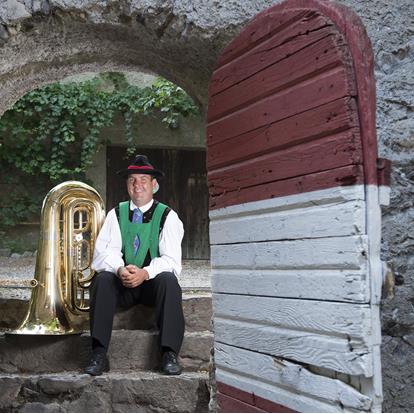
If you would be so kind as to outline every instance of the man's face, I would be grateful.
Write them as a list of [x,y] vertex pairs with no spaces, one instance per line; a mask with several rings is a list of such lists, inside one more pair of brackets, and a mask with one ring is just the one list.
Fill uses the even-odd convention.
[[129,196],[136,206],[140,207],[148,203],[153,197],[153,190],[156,186],[156,181],[151,175],[145,174],[130,174],[127,179],[127,188]]

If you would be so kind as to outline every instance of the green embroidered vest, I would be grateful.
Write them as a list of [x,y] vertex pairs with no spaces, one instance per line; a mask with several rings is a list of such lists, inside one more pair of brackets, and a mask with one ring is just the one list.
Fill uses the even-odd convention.
[[[159,257],[159,233],[161,218],[167,206],[161,203],[158,203],[153,213],[152,218],[149,223],[132,223],[129,219],[129,201],[119,203],[119,222],[122,239],[122,250],[124,257],[125,265],[133,264],[141,268],[149,251],[151,259],[155,257]],[[138,235],[140,242],[139,248],[137,253],[135,256],[133,247],[135,235]]]

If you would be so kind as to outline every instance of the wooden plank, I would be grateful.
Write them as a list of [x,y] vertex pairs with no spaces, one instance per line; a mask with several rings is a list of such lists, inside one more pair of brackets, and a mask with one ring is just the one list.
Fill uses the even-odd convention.
[[358,127],[358,118],[356,114],[356,106],[355,99],[346,97],[282,120],[259,128],[253,131],[222,141],[218,141],[208,146],[207,161],[209,170],[249,158],[254,154],[259,155],[307,142],[326,136],[333,135],[347,129]]
[[287,211],[269,211],[258,213],[254,210],[250,214],[246,212],[239,216],[226,217],[219,219],[210,220],[210,244],[223,244],[251,242],[308,238],[316,238],[355,235],[365,233],[365,201],[351,201],[346,203],[292,209]]
[[361,411],[365,411],[369,409],[371,405],[371,399],[341,381],[314,374],[309,371],[303,366],[278,358],[277,358],[215,342],[215,362],[218,369],[223,371],[230,372],[234,375],[247,378],[250,378],[270,384],[288,389],[300,395],[305,394],[319,401],[323,401],[334,406],[338,409],[352,409]]
[[288,298],[295,298],[344,302],[370,303],[370,290],[369,283],[364,272],[337,270],[277,270],[269,269],[265,270],[231,269],[218,269],[212,268],[212,291],[216,293],[226,293],[261,296],[272,296]]
[[255,201],[225,207],[209,211],[210,221],[227,218],[253,214],[260,214],[275,211],[283,211],[314,206],[323,206],[338,203],[346,203],[350,201],[359,201],[365,199],[365,185],[357,185],[345,187],[335,187],[327,189],[301,193],[288,196]]
[[209,187],[210,197],[210,210],[239,204],[291,195],[337,187],[341,185],[346,186],[362,184],[363,180],[363,170],[361,166],[357,165],[353,165],[304,176],[278,181],[267,183],[244,189],[239,189],[229,192],[225,192],[221,191],[217,192],[213,191],[213,188]]
[[271,65],[278,62],[291,55],[336,32],[334,27],[327,25],[327,19],[322,16],[314,15],[309,19],[301,19],[278,33],[278,35],[274,36],[259,44],[254,48],[225,65],[214,71],[209,91],[210,99],[224,90]]
[[328,302],[322,302],[310,300],[268,297],[213,293],[213,302],[215,309],[214,318],[224,318],[259,324],[265,326],[284,328],[299,331],[304,330],[313,335],[317,333],[345,338],[350,338],[368,343],[372,341],[370,306],[363,304]]
[[[294,49],[292,49],[292,42],[285,43],[279,47],[263,48],[264,52],[254,58],[250,57],[249,63],[236,61],[226,67],[224,74],[214,74],[212,85],[217,82],[231,86],[210,98],[208,109],[208,123],[253,101],[286,88],[294,84],[317,75],[325,70],[331,69],[336,66],[345,65],[351,70],[352,61],[347,48],[344,44],[342,36],[332,27],[325,27],[317,31],[311,31],[305,36],[300,36],[298,41],[294,43]],[[273,63],[269,66],[265,66],[269,63]],[[295,68],[294,72],[290,68]]]
[[219,412],[230,413],[239,413],[260,412],[267,412],[252,405],[251,405],[227,395],[217,392],[217,400],[219,408]]
[[365,236],[348,236],[344,237],[334,237],[318,239],[313,239],[278,241],[224,245],[211,245],[211,263],[213,268],[263,269],[333,269],[366,270],[367,266],[367,240]]
[[283,90],[231,114],[217,121],[208,124],[207,131],[208,141],[209,145],[213,144],[218,140],[222,140],[236,136],[280,120],[347,96],[354,96],[354,92],[351,80],[347,72],[344,68],[340,67],[325,72],[314,78],[296,84],[290,88]]
[[367,209],[367,227],[369,254],[368,259],[368,267],[371,295],[371,316],[373,328],[372,335],[376,343],[373,349],[374,356],[373,363],[374,377],[372,382],[368,382],[364,387],[366,393],[373,396],[374,402],[374,409],[380,411],[383,398],[382,381],[382,370],[380,353],[381,335],[381,326],[380,309],[382,285],[382,264],[380,256],[381,242],[381,211],[379,203],[379,190],[378,185],[366,185]]
[[267,9],[255,17],[243,30],[239,35],[235,37],[225,49],[219,58],[216,67],[218,68],[244,54],[259,44],[276,35],[296,22],[302,20],[302,18],[310,18],[310,13],[306,10],[291,10],[284,13],[277,11],[273,12]]
[[219,317],[214,317],[214,328],[216,341],[241,348],[250,350],[333,370],[351,375],[364,375],[370,378],[373,374],[372,359],[372,353],[366,344],[360,339],[349,338],[323,334],[319,332],[302,331],[294,329],[281,328],[277,326],[270,326],[259,323]]
[[[349,46],[350,52],[354,62],[355,74],[358,99],[361,133],[363,140],[366,182],[370,184],[377,184],[376,159],[378,155],[376,131],[376,94],[374,70],[374,57],[371,43],[363,23],[358,15],[351,9],[343,5],[332,2],[326,2],[318,0],[294,0],[284,4],[267,10],[267,13],[276,13],[279,8],[281,14],[288,13],[300,9],[312,9],[328,17],[336,26],[339,32],[343,34]],[[260,26],[260,22],[255,19],[254,24]]]
[[362,154],[359,136],[357,130],[350,130],[331,136],[276,152],[256,157],[252,150],[252,159],[208,172],[209,187],[215,192],[224,191],[228,192],[237,189],[255,186],[255,185],[319,172],[354,164],[362,164]]
[[253,393],[249,393],[231,386],[227,384],[220,382],[216,382],[217,386],[217,390],[221,395],[230,396],[235,399],[246,403],[257,408],[262,409],[267,412],[275,412],[286,413],[297,412],[286,407],[269,400],[263,398]]

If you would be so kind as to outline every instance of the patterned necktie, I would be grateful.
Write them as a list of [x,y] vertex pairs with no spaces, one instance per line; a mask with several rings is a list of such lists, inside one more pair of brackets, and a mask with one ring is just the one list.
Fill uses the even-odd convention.
[[[133,212],[132,222],[135,223],[142,223],[143,219],[143,214],[140,209],[136,208],[135,208]],[[140,244],[140,240],[138,235],[135,235],[134,242],[133,241],[134,254],[136,257]]]

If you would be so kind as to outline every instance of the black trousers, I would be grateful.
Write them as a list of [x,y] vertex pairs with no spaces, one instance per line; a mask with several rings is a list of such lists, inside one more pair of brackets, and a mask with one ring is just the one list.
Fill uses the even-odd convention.
[[182,305],[182,292],[175,275],[170,272],[164,272],[159,274],[154,278],[146,281],[136,288],[128,288],[123,286],[120,279],[113,272],[102,272],[94,277],[91,287],[90,312],[90,327],[92,339],[99,341],[102,346],[108,349],[111,336],[114,316],[117,307],[129,308],[136,304],[142,304],[156,308],[156,319],[159,330],[159,341],[161,347],[169,347],[178,354],[183,340],[185,326]]

